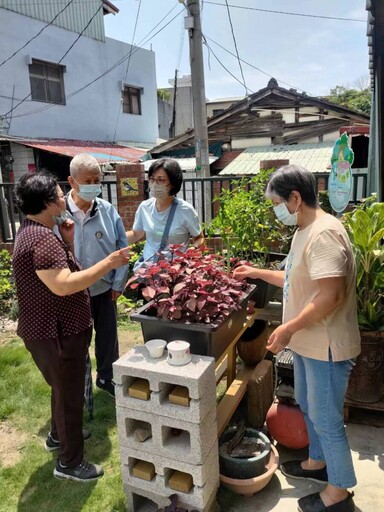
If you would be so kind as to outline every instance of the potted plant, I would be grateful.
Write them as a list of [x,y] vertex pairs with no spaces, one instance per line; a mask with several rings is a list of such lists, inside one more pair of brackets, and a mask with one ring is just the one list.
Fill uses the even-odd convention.
[[171,260],[161,259],[156,263],[141,268],[127,283],[133,290],[143,283],[142,294],[145,299],[151,301],[131,315],[131,320],[140,321],[145,341],[154,338],[162,338],[167,341],[184,340],[190,343],[192,353],[212,356],[218,358],[225,350],[244,323],[248,298],[253,288],[244,281],[240,282],[234,279],[230,273],[225,270],[222,258],[206,252],[205,248],[199,249],[192,249],[182,252],[178,246],[170,246]]
[[[273,169],[268,170],[262,170],[254,177],[250,179],[244,178],[238,181],[235,186],[224,190],[213,200],[219,203],[219,209],[216,215],[209,225],[204,227],[208,237],[220,236],[223,243],[223,249],[228,267],[234,257],[246,260],[256,266],[264,268],[269,267],[276,261],[281,261],[285,259],[292,233],[292,229],[278,223],[274,214],[272,202],[264,196],[264,192],[269,176]],[[260,280],[249,281],[256,285],[256,289],[252,297],[257,308],[262,308],[268,303],[277,288]]]
[[347,396],[354,400],[368,403],[378,401],[382,398],[383,392],[384,362],[384,248],[383,244],[384,230],[384,203],[376,203],[369,199],[362,206],[351,212],[344,215],[344,223],[350,237],[356,260],[357,272],[357,301],[358,319],[361,335],[362,349],[351,375]]

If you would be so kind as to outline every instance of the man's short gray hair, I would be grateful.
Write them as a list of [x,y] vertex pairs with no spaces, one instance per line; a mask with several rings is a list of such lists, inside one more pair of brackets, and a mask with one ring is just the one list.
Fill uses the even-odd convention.
[[71,160],[70,165],[70,176],[74,177],[82,170],[98,171],[101,173],[100,166],[96,158],[88,154],[82,153],[77,155]]

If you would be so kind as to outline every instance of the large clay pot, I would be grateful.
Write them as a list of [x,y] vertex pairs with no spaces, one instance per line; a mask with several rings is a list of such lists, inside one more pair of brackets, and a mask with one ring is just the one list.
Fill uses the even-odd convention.
[[308,435],[304,416],[299,407],[295,405],[287,405],[277,402],[273,403],[268,412],[266,418],[266,422],[269,433],[277,442],[286,447],[296,449],[300,449],[306,447],[309,443]]
[[270,456],[271,445],[267,436],[261,432],[255,429],[249,428],[246,429],[245,437],[251,437],[262,441],[264,445],[263,451],[258,456],[247,458],[235,458],[228,455],[223,447],[224,443],[231,440],[238,430],[232,428],[224,432],[219,441],[219,452],[220,474],[224,475],[231,478],[240,479],[245,479],[254,478],[266,472],[266,465]]
[[357,358],[355,367],[352,370],[347,391],[347,398],[357,402],[368,403],[373,403],[381,400],[383,393],[384,365],[384,332],[361,332],[361,353]]
[[239,356],[246,365],[254,365],[261,361],[264,357],[267,351],[266,347],[268,338],[268,329],[267,331],[268,322],[261,320],[255,320],[254,324],[245,331],[237,343],[237,351]]

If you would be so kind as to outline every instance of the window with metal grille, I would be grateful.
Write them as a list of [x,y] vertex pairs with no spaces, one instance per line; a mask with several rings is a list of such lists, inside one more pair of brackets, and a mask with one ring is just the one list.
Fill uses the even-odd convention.
[[61,104],[65,104],[64,80],[63,76],[64,66],[43,61],[32,59],[32,64],[29,65],[29,72],[32,100],[50,103]]
[[141,115],[141,97],[142,89],[134,87],[129,86],[125,86],[122,93],[123,113],[125,113],[137,115]]

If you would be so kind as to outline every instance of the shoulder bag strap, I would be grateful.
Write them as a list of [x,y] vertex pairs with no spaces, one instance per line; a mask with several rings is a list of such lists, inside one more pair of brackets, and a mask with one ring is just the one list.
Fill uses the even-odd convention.
[[175,197],[172,203],[167,219],[163,234],[160,245],[158,250],[159,252],[163,250],[164,250],[165,246],[166,246],[170,229],[174,216],[176,208],[178,203],[178,199]]

